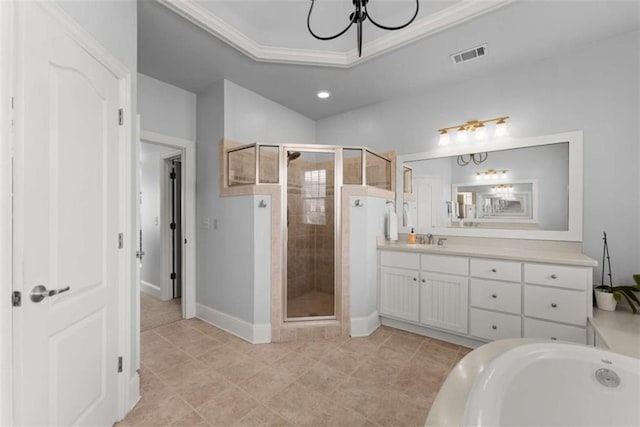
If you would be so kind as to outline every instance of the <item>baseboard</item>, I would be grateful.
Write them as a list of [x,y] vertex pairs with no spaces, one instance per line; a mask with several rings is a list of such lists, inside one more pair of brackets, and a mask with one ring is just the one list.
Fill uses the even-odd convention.
[[470,348],[476,348],[486,343],[486,342],[473,339],[473,338],[466,337],[455,334],[417,325],[385,317],[381,317],[381,321],[383,325],[402,330],[448,342]]
[[152,296],[158,300],[162,300],[162,296],[160,287],[152,284],[148,282],[141,280],[140,285],[140,291]]
[[128,404],[127,413],[134,408],[141,398],[140,391],[140,377],[137,371],[134,376],[130,379],[129,384],[129,400]]
[[219,328],[251,343],[255,344],[271,342],[271,324],[252,324],[243,320],[220,311],[196,302],[196,317]]
[[362,337],[369,336],[381,325],[380,320],[379,313],[376,311],[365,317],[353,317],[349,320],[351,321],[350,328],[350,335],[353,337]]

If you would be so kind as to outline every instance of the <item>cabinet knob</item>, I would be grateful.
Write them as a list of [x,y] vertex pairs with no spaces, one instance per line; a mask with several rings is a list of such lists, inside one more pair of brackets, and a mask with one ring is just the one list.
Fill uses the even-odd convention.
[[414,282],[417,281],[417,278],[414,277],[413,280]]
[[497,271],[497,269],[496,268],[492,268],[491,271],[491,272],[496,273]]
[[426,283],[426,279],[421,279],[422,284],[423,283]]
[[554,308],[558,307],[557,306],[557,304],[555,303],[551,303],[551,307]]
[[495,299],[496,297],[497,299],[497,294],[492,294],[491,297]]
[[557,279],[557,275],[555,274],[553,274],[549,277],[551,277],[551,279]]
[[551,340],[557,340],[557,338],[555,337],[550,337]]
[[497,325],[492,325],[492,329],[495,330],[497,330]]

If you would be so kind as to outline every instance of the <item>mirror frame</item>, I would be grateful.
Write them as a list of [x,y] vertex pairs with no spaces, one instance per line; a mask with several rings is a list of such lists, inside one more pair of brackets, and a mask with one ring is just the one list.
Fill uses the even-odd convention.
[[[462,143],[451,142],[448,146],[440,147],[434,151],[401,155],[397,156],[396,171],[396,213],[400,219],[402,213],[404,198],[403,166],[405,162],[442,158],[478,152],[489,152],[564,143],[569,143],[569,224],[568,231],[539,230],[488,229],[432,227],[430,233],[440,236],[454,236],[519,239],[567,241],[581,242],[583,234],[583,131],[573,131],[536,137],[518,138],[502,138],[498,140],[489,140],[481,142],[473,141]],[[400,233],[408,233],[410,228],[399,225]]]

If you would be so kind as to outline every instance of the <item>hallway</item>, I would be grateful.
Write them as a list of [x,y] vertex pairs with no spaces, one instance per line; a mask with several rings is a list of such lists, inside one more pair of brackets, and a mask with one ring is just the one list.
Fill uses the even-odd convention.
[[313,341],[253,345],[197,319],[176,322],[144,332],[141,337],[141,387],[142,399],[119,426],[205,426],[311,425],[318,426],[422,426],[432,402],[447,374],[469,349],[386,327],[379,328],[370,338],[337,338]]

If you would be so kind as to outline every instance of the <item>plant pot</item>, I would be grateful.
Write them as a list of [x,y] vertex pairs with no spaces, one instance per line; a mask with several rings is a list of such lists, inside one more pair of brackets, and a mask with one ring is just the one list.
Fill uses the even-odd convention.
[[598,308],[607,311],[615,311],[617,303],[614,297],[614,293],[604,292],[599,290],[595,290],[596,304]]

